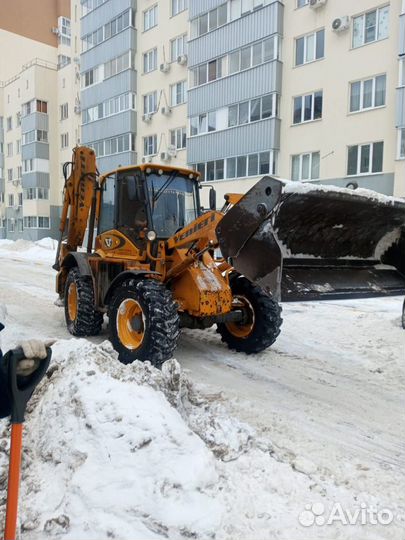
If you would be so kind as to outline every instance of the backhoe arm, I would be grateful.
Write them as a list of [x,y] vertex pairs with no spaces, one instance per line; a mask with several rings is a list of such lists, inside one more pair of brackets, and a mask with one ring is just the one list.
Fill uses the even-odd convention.
[[[97,188],[97,176],[96,157],[94,151],[87,147],[82,146],[74,148],[70,176],[65,178],[64,195],[60,226],[60,238],[54,268],[59,271],[63,259],[70,252],[75,251],[82,246],[89,219],[90,211],[93,209],[90,221],[92,222],[89,233],[93,231],[96,206]],[[64,237],[67,225],[67,234],[65,238]]]

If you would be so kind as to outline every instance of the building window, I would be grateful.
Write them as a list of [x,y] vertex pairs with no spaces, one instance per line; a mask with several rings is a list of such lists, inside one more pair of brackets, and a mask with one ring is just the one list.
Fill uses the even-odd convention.
[[7,157],[12,157],[13,155],[13,143],[8,143],[7,146]]
[[203,64],[192,70],[192,74],[193,86],[199,86],[208,82],[221,78],[223,75],[223,64],[225,60],[225,57],[222,57]]
[[155,48],[143,54],[143,67],[144,73],[148,73],[153,71],[157,69],[157,48]]
[[191,166],[201,174],[202,180],[215,180],[239,178],[269,174],[276,174],[277,164],[277,153],[272,150],[270,151],[233,157],[222,160],[211,161],[206,163],[199,163]]
[[88,14],[92,11],[100,6],[106,2],[108,0],[81,0],[82,12],[82,16],[84,16]]
[[298,66],[324,58],[324,41],[325,31],[323,29],[313,33],[306,35],[295,40],[295,65]]
[[352,44],[354,48],[380,40],[388,37],[389,17],[389,6],[385,6],[368,12],[353,18],[353,37]]
[[111,138],[90,143],[87,145],[92,147],[98,157],[101,157],[135,150],[135,136],[128,133],[126,134]]
[[82,37],[82,52],[86,52],[101,43],[116,35],[131,26],[134,26],[134,12],[132,9],[128,9],[107,23],[90,33]]
[[11,168],[7,169],[7,179],[8,181],[12,181],[13,179],[13,170],[14,169]]
[[34,161],[32,158],[30,159],[23,160],[23,172],[25,173],[32,172],[34,169]]
[[12,118],[13,117],[9,116],[6,121],[7,131],[9,131],[13,129],[13,125]]
[[185,11],[188,7],[188,0],[171,0],[171,16],[175,16],[181,12]]
[[109,61],[104,64],[104,79],[114,76],[132,67],[132,53],[129,51]]
[[17,127],[21,126],[21,112],[17,112],[16,115],[16,125]]
[[19,218],[17,221],[17,230],[19,233],[23,232],[23,219]]
[[13,194],[9,194],[8,197],[8,205],[9,207],[13,207],[14,205],[14,196]]
[[183,34],[183,35],[177,37],[171,40],[171,60],[172,62],[176,62],[179,57],[185,55],[187,52],[187,34]]
[[144,144],[144,155],[156,155],[157,153],[157,134],[149,136],[143,138]]
[[50,221],[49,217],[43,216],[24,216],[24,228],[38,228],[49,229],[50,227]]
[[58,55],[58,69],[62,69],[63,68],[71,63],[71,59],[69,56],[63,55]]
[[64,120],[68,118],[68,103],[63,103],[65,104],[60,105],[60,120]]
[[18,193],[18,205],[20,208],[23,204],[23,193],[21,192],[22,193]]
[[27,188],[24,192],[24,198],[27,200],[37,200],[35,199],[44,200],[48,200],[49,198],[49,190],[46,188],[39,187],[35,188]]
[[45,101],[35,99],[23,104],[22,107],[22,116],[26,116],[35,112],[41,112],[47,114],[47,102]]
[[191,70],[191,85],[198,86],[219,78],[239,72],[259,65],[277,59],[279,52],[279,37],[275,35],[264,40],[232,52],[227,56],[202,64]]
[[186,81],[181,81],[170,86],[171,104],[171,106],[176,106],[182,104],[186,102],[187,90]]
[[22,166],[18,166],[17,169],[17,179],[21,179],[22,177]]
[[300,8],[305,6],[309,4],[309,0],[297,0],[297,8]]
[[398,130],[398,159],[405,159],[405,128],[401,128],[399,129]]
[[69,145],[69,134],[68,132],[66,133],[61,134],[61,147],[62,149],[68,147]]
[[71,20],[65,17],[59,17],[58,19],[59,39],[59,43],[62,44],[70,46],[71,42]]
[[8,224],[8,232],[9,232],[13,233],[15,230],[15,220],[13,219],[9,219],[7,220]]
[[44,228],[49,229],[50,227],[50,221],[49,217],[42,216],[38,216],[38,228]]
[[274,93],[223,108],[196,116],[190,118],[190,135],[193,136],[209,132],[225,129],[274,117],[278,115],[278,95]]
[[185,127],[181,127],[170,131],[170,144],[179,150],[182,149],[186,148],[186,129]]
[[386,101],[386,75],[381,75],[373,78],[351,83],[350,88],[350,112],[355,112],[384,106]]
[[16,142],[16,153],[18,156],[21,152],[21,139],[18,139]]
[[155,91],[144,95],[143,100],[143,111],[145,115],[150,114],[154,114],[157,110],[157,91]]
[[191,37],[194,38],[205,34],[216,29],[221,26],[225,25],[227,22],[227,3],[223,3],[223,4],[210,11],[199,16],[191,21]]
[[31,131],[23,133],[22,136],[22,145],[31,144],[29,143],[36,142],[42,142],[47,143],[48,141],[48,132],[43,130],[31,130]]
[[136,110],[136,95],[133,93],[128,93],[126,94],[122,94],[109,99],[99,104],[82,111],[82,123],[85,124],[107,117],[114,115],[127,110]]
[[383,154],[384,142],[376,142],[367,144],[351,146],[348,147],[348,161],[347,174],[348,176],[375,173],[380,173],[383,169]]
[[85,88],[96,84],[102,81],[104,77],[104,64],[95,67],[87,71],[82,74],[82,79],[81,83],[83,88]]
[[293,123],[296,124],[317,120],[322,118],[323,91],[319,91],[307,95],[299,96],[294,98],[294,106]]
[[144,31],[146,31],[158,25],[158,5],[156,4],[143,12]]
[[292,173],[291,178],[295,181],[302,181],[319,179],[320,175],[320,152],[314,152],[312,153],[306,153],[292,156]]

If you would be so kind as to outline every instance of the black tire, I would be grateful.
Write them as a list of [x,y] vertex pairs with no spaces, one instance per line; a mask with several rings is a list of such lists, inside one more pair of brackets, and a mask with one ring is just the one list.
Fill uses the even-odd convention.
[[404,301],[402,311],[402,328],[405,329],[405,299]]
[[[74,268],[69,271],[65,286],[64,300],[65,318],[68,330],[72,335],[81,337],[88,336],[98,335],[101,330],[103,322],[103,314],[95,310],[95,305],[93,283],[90,276],[82,276],[77,268]],[[73,318],[69,312],[69,291],[71,286],[76,287],[77,295],[77,316]]]
[[[179,327],[180,322],[176,303],[173,299],[171,292],[162,284],[152,279],[142,279],[138,280],[132,280],[117,288],[113,295],[109,308],[109,323],[110,339],[114,348],[118,352],[120,361],[125,364],[129,364],[137,360],[144,361],[148,360],[156,367],[160,367],[164,362],[172,357],[175,350],[180,332]],[[129,348],[121,341],[118,328],[119,324],[118,311],[123,303],[128,300],[133,300],[140,306],[142,313],[142,328],[138,330],[142,337],[142,342]]]
[[252,284],[249,280],[244,277],[240,277],[231,280],[231,288],[234,297],[238,297],[248,302],[246,304],[251,312],[251,317],[247,326],[250,326],[248,335],[243,337],[235,335],[231,330],[232,325],[237,331],[239,324],[230,325],[225,323],[221,323],[217,325],[217,331],[221,336],[222,341],[227,344],[230,349],[248,354],[253,354],[261,352],[272,345],[276,340],[280,332],[280,328],[282,323],[281,312],[281,306],[269,296],[260,288]]

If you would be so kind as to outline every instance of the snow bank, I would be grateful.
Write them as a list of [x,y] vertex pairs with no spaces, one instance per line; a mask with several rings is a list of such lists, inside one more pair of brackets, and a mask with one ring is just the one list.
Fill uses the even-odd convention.
[[55,260],[57,245],[57,241],[51,238],[45,238],[35,242],[21,239],[16,241],[4,240],[0,240],[0,258],[5,258],[19,260],[27,260],[45,264],[52,264]]
[[283,193],[292,193],[303,194],[313,192],[338,193],[347,194],[355,196],[358,196],[376,201],[382,204],[391,204],[398,203],[403,205],[405,204],[405,200],[402,198],[384,195],[375,191],[364,188],[360,188],[354,189],[344,188],[332,185],[320,184],[316,184],[308,182],[299,182],[282,179],[284,184]]
[[[308,529],[299,525],[298,518],[306,502],[338,500],[351,508],[363,502],[378,504],[378,499],[366,493],[358,493],[325,481],[325,471],[306,458],[263,440],[248,426],[229,416],[222,404],[222,394],[208,395],[196,389],[175,360],[167,361],[160,372],[147,363],[136,362],[128,367],[119,363],[109,342],[97,346],[83,340],[57,341],[48,377],[40,385],[29,406],[25,430],[20,512],[21,539],[40,540],[59,537],[84,540],[115,538],[122,540],[138,540],[164,538],[179,540],[183,538],[230,540],[261,540],[267,538],[308,538]],[[4,519],[8,433],[6,423],[2,421],[0,435],[0,520]],[[337,537],[335,529],[328,527],[317,532],[317,538]],[[345,538],[358,538],[367,529],[354,527]]]

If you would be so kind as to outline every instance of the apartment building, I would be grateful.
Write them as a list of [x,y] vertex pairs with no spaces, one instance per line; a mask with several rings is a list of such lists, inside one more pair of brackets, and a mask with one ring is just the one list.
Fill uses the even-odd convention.
[[281,62],[284,9],[282,2],[271,0],[253,0],[248,2],[237,0],[211,0],[205,2],[190,0],[189,10],[190,26],[190,36],[188,45],[190,78],[188,102],[189,131],[188,148],[188,160],[202,175],[205,180],[215,184],[219,193],[249,188],[255,183],[258,177],[267,174],[277,174],[280,148],[280,103],[283,66]]
[[404,139],[403,89],[402,78],[405,47],[404,41],[405,15],[401,2],[381,2],[373,0],[342,0],[338,2],[329,0],[297,0],[285,4],[283,55],[283,93],[281,103],[281,128],[279,173],[282,177],[337,185],[343,187],[365,187],[390,195],[405,196]]
[[[60,120],[60,98],[66,105],[66,122],[69,117],[69,105],[73,116],[72,97],[79,88],[75,81],[72,58],[71,27],[72,10],[77,13],[77,2],[66,0],[43,0],[40,14],[33,3],[22,0],[4,0],[0,5],[0,44],[2,52],[0,63],[0,238],[16,239],[21,238],[36,240],[46,236],[57,236],[62,197],[63,181],[61,171],[60,137],[63,132],[73,147],[79,137],[79,115],[69,120],[68,125],[62,126]],[[66,155],[70,160],[71,154],[70,148]]]
[[188,23],[187,0],[179,0],[154,2],[149,0],[138,0],[138,36],[139,52],[137,61],[139,106],[137,151],[138,161],[148,162],[157,161],[172,165],[186,166],[187,162],[186,148],[187,126],[187,92],[188,88],[187,47]]
[[373,0],[339,0],[294,0],[287,2],[264,0],[212,0],[205,2],[190,0],[189,16],[190,20],[189,55],[190,83],[188,109],[189,124],[188,161],[222,194],[228,191],[245,191],[255,183],[260,175],[268,173],[298,181],[310,181],[353,188],[365,187],[387,194],[405,195],[405,114],[403,65],[405,25],[404,7],[399,2],[383,3]]
[[184,165],[188,162],[186,156],[187,34],[188,24],[185,0],[176,0],[172,2],[152,2],[148,0],[83,0],[82,5],[81,34],[82,43],[81,64],[82,89],[81,94],[82,120],[82,141],[95,149],[100,170],[104,172],[133,163],[157,161]]

